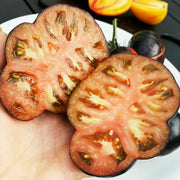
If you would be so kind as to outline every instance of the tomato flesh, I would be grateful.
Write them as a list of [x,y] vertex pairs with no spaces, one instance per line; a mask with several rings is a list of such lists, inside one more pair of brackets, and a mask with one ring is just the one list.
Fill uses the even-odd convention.
[[129,10],[129,9],[131,6],[132,0],[110,0],[112,1],[105,0],[101,1],[103,0],[88,0],[88,3],[91,10],[96,13],[102,15],[110,16],[114,16],[122,14]]
[[[72,94],[69,101],[67,113],[70,121],[77,130],[72,139],[70,150],[73,161],[85,172],[98,176],[107,176],[116,174],[121,172],[130,166],[135,159],[151,158],[160,153],[167,143],[169,136],[169,128],[167,122],[178,110],[180,101],[180,90],[171,73],[160,63],[144,56],[132,54],[118,54],[108,58],[98,65],[96,69],[82,82],[79,85]],[[118,150],[114,147],[116,138],[119,138]],[[111,133],[113,136],[109,137]]]
[[[7,63],[1,75],[0,97],[3,104],[9,113],[18,119],[27,120],[34,118],[44,110],[48,110],[56,113],[61,112],[65,112],[68,99],[72,92],[79,82],[86,78],[89,74],[102,59],[108,56],[108,47],[104,36],[100,28],[95,21],[93,17],[81,9],[62,4],[50,7],[44,10],[37,18],[33,24],[28,23],[24,23],[16,27],[8,36],[6,46],[6,57]],[[34,86],[28,85],[28,78],[23,78],[18,81],[12,80],[12,74],[15,78],[15,74],[20,76],[23,74],[33,79]]]
[[130,156],[126,153],[126,149],[123,148],[122,143],[120,140],[121,135],[122,137],[122,132],[118,129],[117,129],[113,126],[104,123],[101,128],[82,129],[78,131],[78,129],[76,132],[73,136],[71,143],[70,153],[73,160],[77,165],[78,167],[84,171],[97,176],[104,176],[118,174],[119,172],[124,170],[130,166],[133,161],[134,161],[135,157],[131,156]]

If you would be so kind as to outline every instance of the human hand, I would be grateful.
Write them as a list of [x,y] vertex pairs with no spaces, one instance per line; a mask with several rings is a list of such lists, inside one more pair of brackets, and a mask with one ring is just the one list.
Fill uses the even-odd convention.
[[[74,129],[68,121],[65,114],[53,114],[49,112],[45,112],[38,117],[30,121],[23,121],[17,120],[12,117],[6,112],[0,103],[0,169],[0,179],[7,180],[17,180],[15,179],[22,180],[47,180],[57,180],[55,179],[62,180],[68,179],[73,180],[79,180],[83,178],[88,176],[79,170],[73,163],[69,155],[69,146],[70,142]],[[5,63],[4,52],[4,48],[5,42],[7,35],[0,30],[0,71]]]

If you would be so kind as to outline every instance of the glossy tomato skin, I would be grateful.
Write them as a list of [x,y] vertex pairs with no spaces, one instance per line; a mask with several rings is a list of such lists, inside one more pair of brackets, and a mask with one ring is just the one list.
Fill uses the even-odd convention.
[[45,110],[57,113],[66,112],[67,102],[72,92],[79,82],[86,78],[102,60],[109,55],[107,43],[105,38],[100,28],[91,15],[83,10],[71,6],[60,4],[48,8],[39,14],[37,18],[33,24],[29,23],[24,23],[17,26],[9,35],[7,39],[5,48],[7,64],[2,73],[0,79],[0,98],[7,111],[15,118],[23,120],[27,120],[35,118]]
[[[114,174],[120,173],[129,167],[137,159],[145,159],[153,157],[157,155],[165,148],[169,138],[170,132],[167,122],[178,111],[180,100],[180,90],[171,73],[159,62],[140,55],[130,54],[118,54],[105,59],[85,80],[81,82],[72,94],[69,101],[67,112],[69,119],[72,124],[76,129],[70,148],[70,152],[72,159],[78,167],[89,174],[100,176],[110,176]],[[109,164],[112,166],[105,166]]]
[[110,54],[113,55],[117,54],[128,53],[137,54],[137,52],[132,48],[124,46],[119,46],[119,47],[112,51],[111,52]]
[[163,64],[165,57],[166,53],[165,50],[165,46],[162,40],[154,31],[144,30],[142,31],[138,31],[137,33],[133,34],[132,38],[130,39],[129,44],[128,46],[134,49],[139,55],[143,55],[144,56],[149,57],[162,63]]
[[180,146],[180,115],[178,112],[177,115],[169,120],[168,123],[168,125],[170,129],[170,135],[169,140],[165,148],[161,153],[160,155],[165,155],[169,154],[173,152],[179,148]]

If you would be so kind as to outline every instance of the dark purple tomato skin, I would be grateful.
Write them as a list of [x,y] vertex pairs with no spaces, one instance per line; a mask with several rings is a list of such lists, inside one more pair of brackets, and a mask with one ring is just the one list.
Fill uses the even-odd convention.
[[120,46],[116,49],[114,49],[111,53],[111,55],[119,54],[126,53],[137,54],[137,53],[133,48],[124,46]]
[[169,154],[173,152],[178,148],[180,147],[180,115],[178,112],[177,115],[173,118],[168,121],[168,125],[170,129],[170,135],[169,140],[166,147],[161,153],[160,155],[165,155]]
[[158,61],[163,64],[164,63],[165,55],[166,55],[165,48],[164,44],[162,40],[154,31],[145,30],[143,31],[139,31],[133,35],[129,42],[128,46],[134,49],[137,53],[137,54],[152,58],[153,59]]

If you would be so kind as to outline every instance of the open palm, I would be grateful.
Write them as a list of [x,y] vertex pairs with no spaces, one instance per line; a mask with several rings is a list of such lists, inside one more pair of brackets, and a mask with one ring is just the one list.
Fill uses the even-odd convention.
[[[11,179],[12,180],[25,180],[44,180],[46,179],[57,180],[55,179],[62,180],[68,179],[73,180],[78,180],[88,176],[80,171],[72,162],[69,155],[69,146],[71,137],[73,133],[74,129],[70,124],[67,119],[65,115],[59,114],[53,114],[46,111],[37,118],[30,121],[21,121],[17,120],[12,117],[6,112],[0,103],[0,179],[7,180]],[[6,35],[0,32],[0,70],[4,64],[4,58],[3,54]]]

